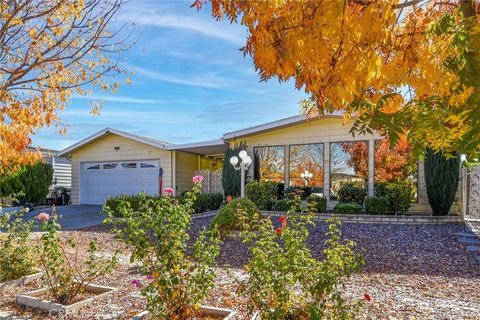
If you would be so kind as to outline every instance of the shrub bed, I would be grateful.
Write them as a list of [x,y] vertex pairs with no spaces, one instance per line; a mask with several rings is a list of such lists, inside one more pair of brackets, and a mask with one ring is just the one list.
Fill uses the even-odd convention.
[[314,206],[315,210],[315,212],[319,213],[326,212],[327,206],[327,199],[324,197],[316,195],[311,195],[307,197],[307,203],[310,205]]
[[289,199],[281,199],[274,202],[274,210],[277,211],[287,212],[287,211],[291,210],[294,205],[293,201]]
[[277,198],[278,189],[278,185],[273,182],[266,182],[252,181],[246,185],[246,193],[248,198],[256,205],[258,209],[263,210],[270,210],[274,202]]
[[375,193],[377,197],[384,197],[388,198],[389,204],[389,214],[399,214],[407,212],[411,204],[411,197],[412,187],[408,184],[403,182],[397,181],[399,182],[383,182],[377,183],[375,189]]
[[247,221],[252,218],[257,208],[255,204],[251,200],[247,199],[236,198],[231,201],[220,209],[219,213],[212,219],[210,226],[212,228],[217,228],[222,236],[226,236],[231,232],[236,230],[239,231],[241,230],[240,219],[241,215],[246,216]]
[[355,202],[351,202],[353,203],[340,203],[335,206],[334,211],[335,213],[348,214],[360,214],[361,210],[362,210],[362,206]]
[[285,189],[285,197],[290,199],[294,199],[295,196],[300,196],[302,200],[306,200],[311,194],[314,188],[310,187],[291,186]]
[[339,202],[342,203],[356,203],[360,205],[363,205],[365,197],[366,197],[367,193],[367,191],[357,183],[350,182],[345,184],[340,188],[338,192]]
[[211,210],[217,210],[221,207],[223,200],[223,194],[221,193],[201,193],[196,195],[196,199],[194,200],[193,207],[195,213],[205,212]]
[[384,215],[390,214],[389,201],[390,200],[386,197],[367,197],[365,200],[365,209],[367,214]]

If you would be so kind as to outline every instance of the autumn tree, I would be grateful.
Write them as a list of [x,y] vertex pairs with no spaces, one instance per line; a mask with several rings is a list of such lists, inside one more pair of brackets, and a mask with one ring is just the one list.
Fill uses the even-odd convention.
[[[472,0],[425,1],[421,0],[309,0],[304,1],[290,0],[273,1],[257,0],[210,0],[213,17],[220,19],[225,17],[231,21],[244,25],[249,29],[243,53],[253,57],[254,65],[263,81],[275,77],[281,81],[294,80],[297,89],[304,90],[311,97],[302,104],[305,113],[312,114],[330,112],[336,110],[345,110],[345,117],[354,119],[353,133],[365,133],[372,129],[384,131],[395,144],[405,132],[416,155],[421,155],[427,147],[448,153],[461,152],[473,154],[480,144],[480,114],[478,105],[480,101],[480,44],[479,3]],[[192,5],[200,9],[208,0],[197,0]]]
[[80,95],[88,94],[91,89],[97,87],[107,91],[115,92],[119,86],[114,77],[122,71],[112,55],[128,48],[127,40],[129,36],[121,25],[114,32],[109,26],[124,0],[0,0],[0,173],[22,164],[34,162],[41,155],[27,151],[31,142],[30,137],[40,128],[59,123],[58,111],[64,109],[74,93]]

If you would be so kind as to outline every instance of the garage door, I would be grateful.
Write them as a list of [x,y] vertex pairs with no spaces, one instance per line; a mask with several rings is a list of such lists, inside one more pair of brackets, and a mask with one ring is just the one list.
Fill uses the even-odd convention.
[[159,172],[160,168],[158,159],[149,161],[120,161],[104,162],[82,163],[81,168],[80,204],[103,204],[105,198],[122,194],[137,194],[142,191],[154,195],[158,195],[159,185]]

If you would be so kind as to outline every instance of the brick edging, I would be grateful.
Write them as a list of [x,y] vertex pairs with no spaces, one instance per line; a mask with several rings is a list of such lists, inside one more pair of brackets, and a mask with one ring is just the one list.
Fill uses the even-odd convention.
[[[319,221],[324,221],[330,218],[335,217],[342,221],[344,223],[376,224],[405,224],[424,225],[455,224],[464,223],[463,216],[437,216],[415,215],[378,215],[356,214],[346,214],[322,213],[315,216],[314,220]],[[278,216],[286,214],[285,212],[273,211],[262,211],[262,213],[272,216]]]

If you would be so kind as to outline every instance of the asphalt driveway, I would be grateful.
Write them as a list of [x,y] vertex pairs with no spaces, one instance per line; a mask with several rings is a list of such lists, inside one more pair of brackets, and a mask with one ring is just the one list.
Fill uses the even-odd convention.
[[[71,231],[89,227],[102,224],[105,217],[99,214],[101,210],[102,206],[96,205],[70,205],[68,206],[62,206],[56,207],[56,211],[59,216],[61,216],[58,221],[62,226],[62,230]],[[44,208],[40,209],[36,209],[29,212],[25,215],[25,219],[34,219],[39,213],[44,212],[51,214],[51,208]],[[12,209],[6,207],[5,211],[11,211]]]

